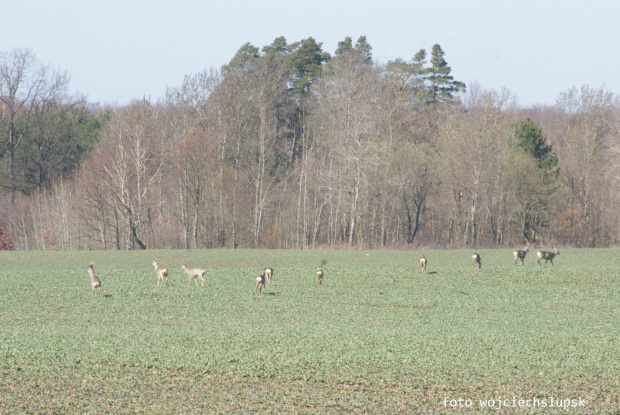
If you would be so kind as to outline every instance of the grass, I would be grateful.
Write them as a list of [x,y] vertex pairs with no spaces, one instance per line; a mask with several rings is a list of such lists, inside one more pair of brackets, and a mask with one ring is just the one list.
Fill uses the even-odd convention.
[[[529,253],[524,267],[513,267],[511,250],[481,250],[482,269],[471,268],[470,251],[426,251],[429,263],[426,275],[419,274],[418,261],[421,251],[314,251],[246,250],[83,252],[0,252],[0,413],[427,413],[492,413],[499,410],[480,408],[480,399],[539,400],[539,407],[505,407],[501,413],[566,413],[549,399],[583,400],[567,409],[574,413],[620,414],[620,249],[563,250],[553,266],[536,267],[535,254]],[[255,278],[266,265],[275,268],[273,284],[264,295],[254,295]],[[179,266],[207,267],[205,286],[188,285],[187,275]],[[170,271],[169,287],[160,288],[151,261],[155,255]],[[102,296],[91,296],[87,264],[92,261],[102,282]],[[321,290],[316,287],[315,266],[324,262],[325,278]]]

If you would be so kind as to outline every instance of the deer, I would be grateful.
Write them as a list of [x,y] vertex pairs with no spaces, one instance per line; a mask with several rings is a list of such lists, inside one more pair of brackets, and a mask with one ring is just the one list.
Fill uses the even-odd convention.
[[480,269],[481,267],[481,258],[479,254],[478,253],[474,253],[472,256],[472,266],[474,269],[477,263]]
[[420,272],[424,274],[427,266],[427,260],[425,256],[424,254],[420,260]]
[[273,268],[268,267],[263,270],[266,280],[266,284],[270,286],[271,286],[272,276],[273,278]]
[[319,289],[322,285],[322,282],[324,275],[321,264],[320,266],[319,264],[316,274],[317,276],[317,283]]
[[537,254],[537,265],[542,265],[540,261],[543,259],[545,260],[545,267],[547,263],[550,260],[553,267],[553,261],[554,257],[560,254],[559,250],[555,248],[555,252],[543,251],[538,251]]
[[204,274],[206,271],[206,269],[198,268],[188,269],[188,268],[184,263],[181,267],[182,270],[185,270],[189,277],[188,285],[192,284],[191,283],[192,277],[196,283],[198,285],[197,278],[200,277],[202,281],[202,286],[204,286],[205,278],[204,279]]
[[265,283],[265,271],[264,269],[261,273],[256,279],[255,294],[260,293],[258,294],[262,294]]
[[94,267],[94,262],[93,262],[88,265],[88,272],[91,278],[92,288],[91,296],[92,295],[96,294],[95,293],[96,288],[100,294],[101,292],[101,282],[99,278],[95,275],[93,267]]
[[165,267],[159,267],[157,258],[154,258],[152,264],[154,267],[156,271],[158,278],[158,286],[164,286],[164,279],[166,284],[167,286],[168,280],[168,269]]
[[514,260],[514,266],[516,266],[519,259],[521,262],[521,266],[523,266],[526,255],[529,251],[529,246],[527,246],[523,248],[525,249],[523,250],[516,250],[513,252]]

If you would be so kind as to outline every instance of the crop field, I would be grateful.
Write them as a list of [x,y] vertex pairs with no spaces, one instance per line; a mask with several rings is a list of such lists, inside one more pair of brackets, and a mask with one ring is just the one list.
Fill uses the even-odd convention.
[[[420,251],[309,250],[199,250],[57,252],[0,252],[0,413],[337,413],[418,414],[478,413],[527,414],[583,413],[620,414],[620,249],[561,249],[561,254],[545,267],[536,266],[536,252],[529,252],[524,266],[514,267],[511,250],[481,250],[482,269],[472,268],[470,250],[424,251],[429,263],[426,274],[419,274]],[[254,295],[256,275],[266,266],[275,268],[273,282],[262,295]],[[204,288],[189,280],[181,265],[206,268]],[[168,286],[158,287],[152,257],[170,269]],[[92,296],[87,266],[91,261],[102,283],[102,293]],[[317,287],[315,271],[321,263],[325,274],[322,288]]]

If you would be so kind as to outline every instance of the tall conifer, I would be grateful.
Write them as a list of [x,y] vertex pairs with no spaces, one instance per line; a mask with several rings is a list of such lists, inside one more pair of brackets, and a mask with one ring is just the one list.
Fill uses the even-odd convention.
[[466,85],[462,82],[456,81],[450,74],[452,70],[444,58],[444,53],[439,44],[435,44],[432,49],[431,56],[431,66],[426,70],[425,79],[430,83],[429,88],[429,97],[426,99],[428,104],[443,102],[452,99],[456,93],[466,90]]

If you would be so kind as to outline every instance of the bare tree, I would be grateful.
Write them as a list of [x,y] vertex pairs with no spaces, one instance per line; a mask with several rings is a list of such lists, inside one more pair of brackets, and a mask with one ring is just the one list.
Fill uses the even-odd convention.
[[425,143],[416,144],[404,141],[397,145],[391,155],[392,165],[392,180],[396,185],[393,191],[397,193],[405,220],[405,239],[408,244],[413,243],[423,223],[423,215],[430,192],[439,184],[439,180],[435,177],[434,168],[437,164],[437,151]]
[[465,98],[465,107],[456,109],[452,116],[448,118],[441,127],[441,148],[444,165],[442,171],[449,173],[443,176],[447,187],[443,188],[445,200],[451,200],[452,210],[449,220],[449,244],[464,245],[476,247],[485,239],[483,235],[491,229],[489,225],[492,201],[488,197],[493,194],[494,182],[500,178],[497,173],[503,167],[501,162],[504,158],[501,143],[508,139],[511,126],[510,109],[514,103],[514,99],[508,91],[497,92],[483,90],[474,84]]
[[569,204],[564,204],[564,211],[559,213],[556,223],[565,233],[570,242],[583,246],[599,246],[603,225],[599,222],[603,209],[601,202],[606,199],[604,190],[614,185],[606,180],[610,177],[604,173],[607,167],[606,160],[611,160],[608,143],[616,132],[613,127],[613,118],[618,109],[614,107],[613,93],[600,89],[596,90],[585,86],[578,90],[574,88],[560,95],[556,106],[562,109],[564,116],[563,127],[557,138],[560,164],[560,181],[563,186]]
[[[239,223],[240,199],[243,195],[241,188],[243,162],[242,157],[242,150],[246,145],[246,141],[252,130],[252,113],[250,103],[248,99],[249,87],[249,82],[243,71],[229,70],[211,96],[207,108],[211,122],[210,129],[212,136],[217,140],[220,165],[220,192],[219,199],[220,221],[219,238],[222,245],[227,244],[229,228],[230,232],[230,247],[237,247],[241,241],[238,232],[240,228]],[[230,225],[226,225],[227,220]]]
[[[177,142],[176,151],[176,163],[178,170],[175,187],[180,183],[179,197],[175,198],[178,209],[176,214],[181,225],[181,239],[184,248],[191,246],[199,247],[199,227],[201,222],[209,220],[216,229],[216,244],[222,247],[225,243],[225,215],[223,187],[224,177],[224,165],[221,158],[226,149],[226,136],[219,141],[217,111],[211,111],[212,95],[221,84],[222,78],[219,72],[212,69],[202,71],[196,74],[186,76],[179,87],[167,89],[166,100],[169,109],[164,116],[167,120],[168,130],[167,134],[173,142]],[[209,185],[218,192],[216,200],[210,211],[212,216],[208,219],[205,217],[207,211],[202,204],[207,198]],[[218,175],[217,185],[213,180],[206,180],[216,174]]]
[[[366,63],[355,54],[349,54],[331,60],[320,81],[317,92],[320,96],[315,116],[319,118],[316,122],[323,126],[321,133],[325,135],[321,141],[329,150],[325,154],[329,154],[328,165],[322,167],[328,175],[328,187],[337,197],[331,199],[331,208],[336,216],[331,226],[335,235],[339,215],[343,215],[345,233],[348,245],[353,245],[358,222],[373,195],[372,190],[368,184],[374,170],[381,162],[387,149],[387,141],[384,136],[381,120],[386,118],[380,116],[381,106],[381,98],[385,92],[379,69]],[[344,210],[341,203],[346,203]]]
[[193,210],[191,229],[192,248],[199,248],[199,225],[207,214],[206,205],[214,178],[220,168],[214,140],[207,134],[197,130],[188,133],[187,137],[177,145],[177,154],[176,163],[178,168],[182,194],[186,200],[184,211],[188,213]]
[[157,182],[165,162],[165,152],[159,141],[152,117],[155,109],[147,102],[134,104],[124,112],[117,114],[111,121],[102,138],[102,144],[96,161],[102,168],[103,179],[110,197],[119,216],[127,225],[129,233],[130,248],[137,247],[141,249],[146,249],[142,234],[147,235],[150,206],[149,201],[149,196]]

